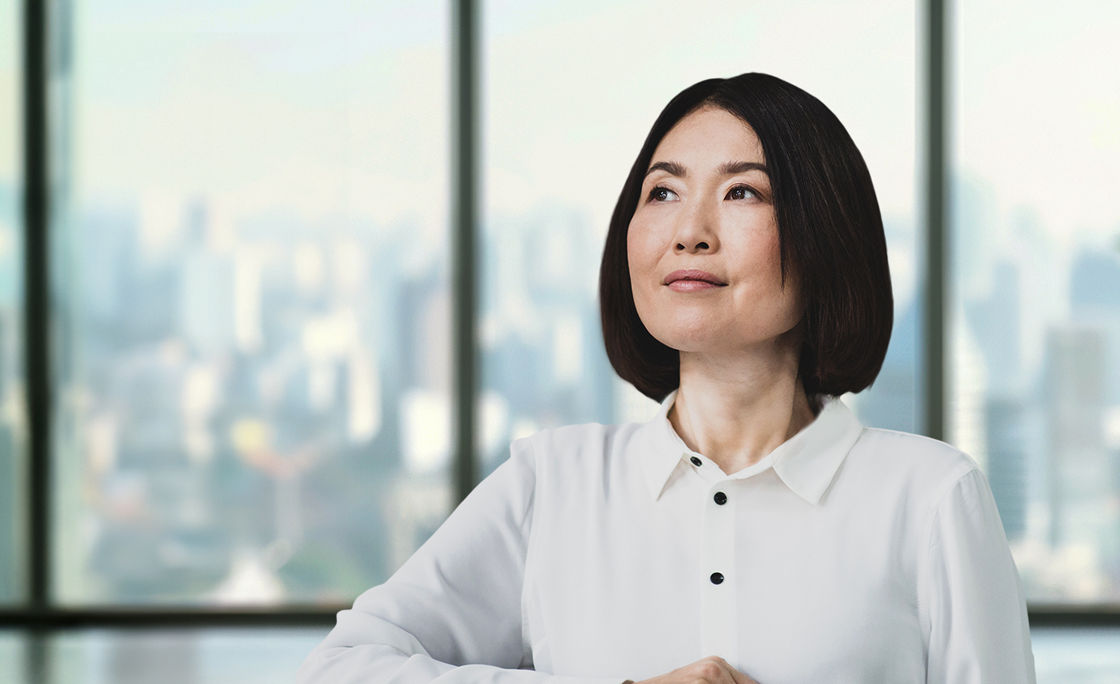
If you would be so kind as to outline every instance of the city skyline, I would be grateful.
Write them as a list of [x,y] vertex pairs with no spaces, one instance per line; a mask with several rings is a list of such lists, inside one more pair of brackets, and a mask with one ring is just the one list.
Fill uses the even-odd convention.
[[[382,247],[416,231],[406,222],[354,232],[347,221],[327,231],[267,215],[245,218],[223,234],[210,221],[206,203],[195,197],[181,207],[179,229],[157,250],[139,240],[143,211],[118,207],[74,212],[75,251],[87,257],[71,268],[62,328],[68,363],[58,386],[57,455],[83,468],[63,475],[61,491],[94,493],[94,498],[63,496],[57,543],[61,553],[60,597],[68,601],[291,600],[302,591],[338,599],[392,570],[436,527],[450,509],[450,359],[446,254],[433,257],[419,272],[380,258]],[[1062,597],[1112,596],[1120,585],[1109,535],[1120,533],[1116,514],[1120,476],[1095,477],[1117,454],[1115,391],[1084,406],[1077,384],[1064,391],[1053,384],[1096,372],[1120,327],[1120,303],[1109,301],[1085,276],[1110,282],[1120,279],[1120,257],[1084,248],[1067,277],[1079,319],[1033,331],[1022,327],[1024,263],[997,261],[1000,286],[962,303],[978,381],[968,388],[975,426],[957,445],[984,465],[1032,599]],[[486,474],[501,460],[510,440],[536,430],[572,422],[617,422],[633,409],[601,348],[594,297],[595,262],[580,250],[593,231],[580,208],[551,205],[484,227],[479,345],[483,354],[480,464]],[[888,359],[871,390],[846,396],[868,426],[914,431],[918,400],[915,378],[918,297],[902,302]],[[379,485],[381,500],[334,513],[327,521],[310,512],[354,489],[332,476],[342,462]],[[300,584],[283,573],[303,568],[312,538],[316,554],[344,568],[353,583]],[[1051,330],[1043,354],[1031,368],[1005,344],[1008,328],[1029,336]],[[1069,428],[1095,445],[1086,456],[1054,421],[1069,402],[1102,418]],[[1099,553],[1061,574],[1036,559],[1042,546],[1063,557]],[[137,536],[132,517],[146,510],[165,538]],[[343,561],[348,545],[379,549],[374,565]],[[1025,433],[1037,413],[1049,425],[1047,447]],[[208,573],[175,565],[187,558],[212,559]],[[11,397],[19,381],[8,369],[0,395]],[[191,576],[195,595],[165,593]],[[1062,468],[1074,458],[1090,461],[1075,474]],[[1081,504],[1075,510],[1066,503],[1076,490]],[[1080,335],[1060,345],[1055,333]],[[1056,363],[1077,371],[1047,372]],[[221,527],[229,519],[249,526]]]

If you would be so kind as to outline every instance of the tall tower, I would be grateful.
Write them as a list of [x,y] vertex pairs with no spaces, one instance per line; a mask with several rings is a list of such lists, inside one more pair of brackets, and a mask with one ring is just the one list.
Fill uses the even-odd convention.
[[1112,468],[1105,447],[1103,422],[1105,385],[1101,371],[1105,356],[1105,335],[1097,328],[1071,325],[1049,329],[1047,339],[1044,390],[1048,431],[1048,496],[1050,507],[1049,543],[1055,547],[1077,542],[1096,549],[1112,527],[1109,522],[1115,514],[1109,514],[1109,499],[1114,478],[1109,476]]

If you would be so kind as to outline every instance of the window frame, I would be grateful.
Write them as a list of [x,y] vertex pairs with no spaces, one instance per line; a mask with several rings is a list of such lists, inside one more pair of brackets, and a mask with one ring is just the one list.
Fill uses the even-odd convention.
[[[49,591],[52,572],[50,503],[51,461],[51,364],[49,228],[50,223],[49,90],[52,50],[49,39],[50,10],[62,4],[22,1],[22,55],[24,286],[24,343],[28,429],[28,481],[26,601],[0,608],[0,626],[39,629],[81,627],[330,626],[344,605],[295,604],[273,607],[220,608],[163,606],[132,608],[109,605],[69,608],[56,606]],[[480,3],[470,0],[450,0],[451,28],[452,185],[453,189],[452,234],[454,430],[456,435],[453,466],[458,502],[477,484],[479,470],[475,450],[480,349],[476,333],[478,305],[476,246],[479,238],[479,161]],[[945,434],[947,265],[948,241],[948,123],[949,3],[944,0],[917,0],[924,31],[919,36],[921,134],[924,214],[925,331],[920,371],[924,434],[943,440]],[[1032,626],[1120,625],[1120,605],[1031,604],[1027,607]]]

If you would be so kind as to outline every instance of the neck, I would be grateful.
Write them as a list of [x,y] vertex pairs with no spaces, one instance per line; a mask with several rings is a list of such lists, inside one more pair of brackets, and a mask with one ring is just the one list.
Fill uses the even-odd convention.
[[811,422],[815,416],[797,374],[798,358],[796,351],[786,347],[771,348],[733,356],[686,352],[680,354],[680,386],[668,417],[675,430],[689,448],[706,456],[718,464],[725,473],[730,474],[756,463]]

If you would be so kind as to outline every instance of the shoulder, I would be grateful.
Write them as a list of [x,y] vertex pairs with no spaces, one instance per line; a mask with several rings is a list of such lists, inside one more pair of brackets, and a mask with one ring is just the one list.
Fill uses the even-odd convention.
[[601,477],[606,468],[628,460],[626,455],[633,450],[641,423],[606,424],[591,422],[546,428],[512,441],[512,451],[516,454],[520,452],[529,454],[534,463],[534,468],[541,477],[552,481],[576,478],[580,479]]
[[982,472],[978,464],[969,454],[947,442],[919,434],[881,428],[864,427],[849,456],[855,466],[872,474],[883,484],[900,488],[919,500],[923,500],[932,505],[938,501],[962,478],[972,472]]
[[590,422],[546,428],[514,440],[515,448],[530,449],[536,453],[538,458],[591,458],[600,457],[623,441],[628,440],[640,425],[636,423],[608,424]]
[[978,466],[977,462],[968,454],[950,443],[924,435],[882,428],[864,427],[859,439],[853,449],[858,451],[866,458],[893,462],[910,467],[934,471],[956,472],[961,474]]

